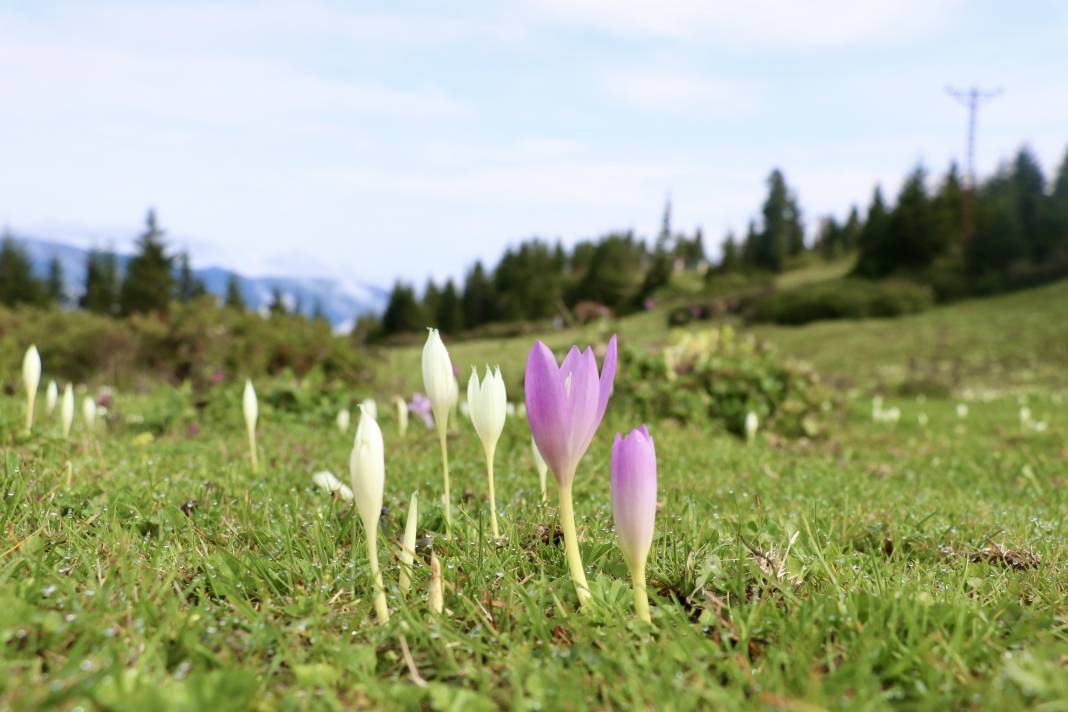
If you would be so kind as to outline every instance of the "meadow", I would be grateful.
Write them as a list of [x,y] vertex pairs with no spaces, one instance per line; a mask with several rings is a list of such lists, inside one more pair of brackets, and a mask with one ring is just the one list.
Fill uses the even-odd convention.
[[[0,396],[3,480],[0,515],[0,708],[134,710],[424,708],[449,710],[518,709],[1068,709],[1068,541],[1064,515],[1068,498],[1068,282],[1001,297],[962,303],[895,320],[822,323],[796,328],[761,326],[754,332],[784,354],[810,361],[829,390],[818,436],[793,438],[762,430],[751,443],[703,420],[649,422],[658,455],[659,487],[656,533],[647,571],[653,624],[635,618],[627,569],[615,539],[608,482],[611,435],[639,425],[615,398],[574,482],[577,527],[593,601],[580,609],[565,561],[551,476],[548,504],[541,503],[525,419],[509,417],[497,452],[496,489],[502,539],[490,537],[482,449],[469,421],[460,415],[451,425],[453,536],[444,537],[437,435],[415,417],[402,437],[389,399],[420,389],[419,347],[374,352],[372,380],[348,385],[348,403],[376,397],[385,443],[385,496],[378,539],[391,621],[377,624],[361,527],[351,504],[321,491],[311,475],[325,468],[347,483],[353,429],[341,434],[334,422],[339,398],[309,382],[260,383],[259,472],[251,472],[241,413],[241,380],[228,374],[206,401],[181,388],[115,394],[106,418],[90,433],[79,418],[68,442],[39,403],[34,433],[24,434],[21,395]],[[522,401],[521,377],[533,336],[448,344],[464,385],[471,365],[500,364],[512,401]],[[569,344],[601,343],[618,332],[620,344],[655,349],[671,338],[660,312],[544,336],[559,357]],[[420,512],[413,588],[405,597],[397,587],[399,541],[411,492],[419,492]],[[430,551],[442,561],[445,611],[432,615],[427,602]],[[876,394],[897,419],[871,417]]]

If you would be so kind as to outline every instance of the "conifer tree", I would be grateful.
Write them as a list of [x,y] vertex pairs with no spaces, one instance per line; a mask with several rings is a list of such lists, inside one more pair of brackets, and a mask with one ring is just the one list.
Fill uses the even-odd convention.
[[189,302],[206,293],[206,288],[203,282],[195,276],[192,270],[188,253],[183,251],[178,257],[178,267],[175,288],[175,297],[182,302]]
[[1068,150],[1066,150],[1065,155],[1061,163],[1049,197],[1050,230],[1052,237],[1053,249],[1068,255]]
[[[494,297],[492,287],[486,276],[482,263],[479,260],[468,274],[465,283],[462,299],[463,322],[467,328],[473,328],[490,322],[494,317]],[[559,260],[562,247],[557,244],[557,252],[554,256],[554,263]]]
[[905,181],[890,219],[888,241],[882,253],[883,265],[883,274],[887,274],[899,267],[914,269],[926,267],[938,256],[945,252],[947,246],[946,235],[939,230],[938,218],[926,189],[926,173],[922,167],[917,167]]
[[166,313],[173,290],[173,257],[167,254],[163,231],[158,226],[154,210],[148,210],[145,231],[138,239],[136,253],[129,261],[120,292],[119,303],[121,313],[125,315],[144,312]]
[[289,311],[285,302],[285,296],[279,287],[275,286],[271,288],[271,298],[268,304],[268,312],[271,317],[276,317],[285,316]]
[[91,250],[87,258],[84,291],[79,301],[79,306],[93,313],[110,315],[116,313],[118,305],[119,282],[118,277],[118,261],[115,252]]
[[762,208],[763,228],[759,236],[755,258],[757,266],[772,271],[782,271],[787,257],[799,255],[804,249],[804,234],[800,219],[800,211],[787,186],[781,170],[775,169],[768,178],[768,196]]
[[246,303],[236,274],[230,273],[227,283],[224,305],[228,308],[241,312],[246,311]]
[[1020,149],[1013,163],[1012,182],[1020,228],[1023,236],[1028,245],[1031,259],[1039,263],[1051,252],[1054,239],[1052,234],[1051,216],[1047,206],[1045,179],[1038,161],[1028,147]]
[[[734,272],[738,269],[740,260],[739,248],[733,233],[729,232],[726,237],[722,246],[722,255],[718,271],[724,273]],[[710,276],[714,273],[710,270],[708,274]]]
[[453,280],[449,279],[441,293],[439,298],[435,320],[440,330],[447,334],[455,334],[461,332],[464,326],[462,306],[460,297]]
[[877,186],[874,191],[873,196],[859,240],[860,254],[855,270],[858,275],[868,277],[877,277],[882,276],[892,269],[893,260],[892,248],[889,244],[889,229],[890,217],[882,196],[881,189]]
[[63,269],[62,264],[58,257],[54,257],[49,260],[46,284],[46,291],[48,300],[52,303],[57,305],[62,306],[66,303],[66,299]]
[[0,303],[10,306],[21,304],[41,304],[45,297],[44,286],[33,276],[31,260],[22,247],[17,244],[10,233],[5,233],[0,245]]
[[387,335],[406,332],[419,332],[426,324],[412,288],[398,281],[392,289],[386,309],[383,314],[381,328],[383,333]]

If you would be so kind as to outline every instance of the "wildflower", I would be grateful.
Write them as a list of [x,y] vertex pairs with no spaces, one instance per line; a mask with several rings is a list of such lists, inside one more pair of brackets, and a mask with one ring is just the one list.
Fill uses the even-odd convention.
[[377,536],[384,491],[384,448],[382,434],[377,423],[365,406],[361,406],[361,413],[356,436],[356,441],[350,457],[350,471],[351,483],[357,511],[365,531],[371,572],[375,594],[375,610],[380,623],[388,622],[389,616],[377,553]]
[[468,385],[467,402],[469,406],[472,423],[482,443],[487,463],[487,472],[492,534],[495,539],[500,536],[496,513],[493,468],[495,450],[505,423],[507,399],[505,385],[499,368],[492,372],[487,365],[484,379],[479,383],[477,372],[473,369]]
[[616,433],[611,456],[611,489],[614,520],[622,551],[632,577],[636,612],[642,621],[651,622],[647,597],[645,571],[648,554],[652,541],[656,510],[657,480],[655,446],[646,426],[642,425],[624,437]]
[[449,487],[449,471],[446,436],[449,412],[458,398],[458,388],[449,355],[440,337],[438,330],[431,328],[422,353],[422,370],[424,386],[429,397],[439,440],[439,446],[441,453],[443,480],[443,501],[446,529],[447,534],[451,528],[451,513]]
[[26,396],[26,404],[25,427],[28,433],[32,430],[37,389],[38,389],[42,368],[40,355],[35,345],[31,345],[25,353],[22,366],[22,373]]
[[73,423],[75,407],[73,389],[72,385],[68,382],[63,394],[61,404],[61,412],[62,430],[64,439],[69,438],[70,431]]
[[590,597],[577,540],[574,517],[572,487],[578,463],[588,448],[604,415],[612,391],[617,359],[616,337],[612,336],[599,374],[592,347],[581,353],[577,347],[572,348],[562,363],[558,365],[551,351],[541,341],[537,341],[529,353],[525,373],[525,391],[528,420],[536,445],[558,482],[560,495],[560,513],[567,559],[580,604],[588,603]]
[[342,434],[346,433],[351,421],[351,416],[350,411],[346,408],[342,408],[338,413],[336,417],[336,424],[339,430]]

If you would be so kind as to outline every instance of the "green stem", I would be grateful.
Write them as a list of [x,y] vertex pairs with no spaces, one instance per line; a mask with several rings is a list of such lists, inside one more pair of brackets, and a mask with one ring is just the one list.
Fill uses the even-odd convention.
[[379,623],[383,624],[389,621],[389,613],[377,553],[377,526],[367,532],[367,540],[368,552],[375,594],[375,599],[374,603]]
[[449,468],[446,438],[446,423],[439,419],[435,418],[438,428],[439,442],[441,453],[444,489],[443,496],[443,504],[445,517],[446,531],[446,537],[451,536],[451,508],[450,501]]
[[36,393],[27,393],[26,427],[26,432],[28,433],[32,431],[32,427],[35,407]]
[[487,463],[488,485],[491,518],[491,526],[494,539],[498,539],[500,536],[496,512],[495,500],[494,477],[494,450],[490,449],[486,451]]
[[650,611],[648,602],[645,571],[645,563],[643,560],[640,565],[633,568],[631,572],[635,607],[638,618],[647,623],[651,623]]
[[560,518],[564,536],[565,552],[573,582],[575,586],[580,605],[586,605],[590,600],[591,596],[589,591],[578,545],[574,514],[572,491],[572,484],[570,483],[560,486]]
[[251,465],[253,473],[258,472],[258,460],[256,443],[255,430],[251,428],[248,433],[250,452]]

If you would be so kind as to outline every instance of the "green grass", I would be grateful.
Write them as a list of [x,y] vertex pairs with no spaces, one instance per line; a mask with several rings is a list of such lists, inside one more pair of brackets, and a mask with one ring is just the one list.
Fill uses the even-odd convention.
[[819,259],[799,268],[786,271],[776,276],[775,281],[776,287],[781,290],[793,288],[813,283],[843,278],[853,270],[858,256],[854,254],[829,261]]
[[[868,393],[843,389],[824,440],[790,441],[763,434],[751,447],[717,430],[671,423],[651,423],[659,458],[661,500],[649,572],[654,626],[635,621],[625,567],[614,539],[608,485],[608,448],[613,430],[635,426],[610,412],[577,477],[575,497],[582,551],[595,603],[579,612],[555,529],[555,505],[540,506],[525,423],[510,419],[497,454],[497,489],[504,542],[490,541],[480,446],[466,419],[451,435],[455,537],[442,538],[439,463],[434,435],[416,420],[401,439],[386,398],[418,383],[418,349],[381,353],[376,382],[354,387],[378,395],[388,455],[381,556],[393,618],[376,626],[361,531],[351,508],[313,488],[310,475],[323,467],[346,479],[351,435],[336,431],[329,402],[296,414],[261,405],[261,473],[248,470],[237,382],[220,385],[221,402],[199,413],[173,393],[118,394],[107,425],[90,438],[77,422],[71,443],[57,439],[55,422],[41,418],[33,436],[21,435],[21,400],[0,396],[0,458],[0,709],[179,709],[519,708],[816,709],[1068,708],[1068,541],[1064,522],[1068,460],[1064,346],[1050,317],[1063,312],[1068,284],[999,299],[960,305],[899,321],[761,330],[784,350],[804,354],[853,384],[882,382],[870,373],[932,355],[927,336],[943,333],[944,354],[963,363],[952,397],[886,397],[903,415],[896,425],[872,423]],[[412,595],[398,594],[396,552],[408,496],[420,491],[420,548]],[[456,344],[454,361],[500,360],[514,397],[529,339]],[[445,615],[435,619],[425,605],[431,544],[446,569]],[[621,338],[653,344],[666,336],[657,314],[619,324]],[[984,364],[1020,359],[1031,347],[1027,377],[1000,384]],[[173,412],[174,422],[149,444],[136,416]],[[1046,432],[1024,431],[1017,415],[1023,399]],[[592,331],[552,334],[554,347],[597,335]],[[967,419],[954,414],[962,391],[971,390]],[[777,565],[794,536],[782,577]],[[1045,316],[1043,329],[1020,319]],[[972,360],[966,346],[991,357]]]

